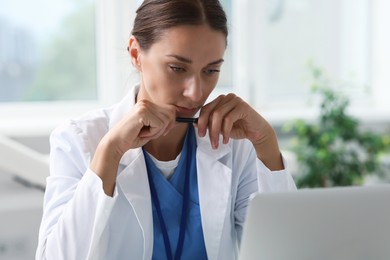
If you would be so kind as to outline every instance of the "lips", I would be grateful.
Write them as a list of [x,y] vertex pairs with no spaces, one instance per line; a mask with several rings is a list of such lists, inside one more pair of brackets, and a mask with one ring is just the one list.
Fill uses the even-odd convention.
[[199,109],[198,107],[192,108],[183,107],[179,106],[176,106],[177,110],[177,115],[180,116],[192,117],[193,116],[197,113]]

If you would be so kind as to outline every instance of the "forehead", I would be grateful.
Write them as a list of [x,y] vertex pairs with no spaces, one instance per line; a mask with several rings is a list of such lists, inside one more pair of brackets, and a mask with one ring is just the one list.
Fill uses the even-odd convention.
[[210,60],[222,58],[226,47],[226,37],[224,33],[213,29],[206,25],[184,25],[170,28],[164,31],[158,41],[153,44],[150,50],[153,52],[158,52],[162,54],[172,54],[181,55],[192,59],[192,60],[209,58]]

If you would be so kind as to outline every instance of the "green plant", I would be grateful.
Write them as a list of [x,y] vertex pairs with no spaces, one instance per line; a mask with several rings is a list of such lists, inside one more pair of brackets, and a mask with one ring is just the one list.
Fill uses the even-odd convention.
[[338,186],[361,185],[366,175],[373,174],[381,174],[381,169],[379,161],[380,156],[389,151],[390,145],[390,136],[367,131],[363,132],[359,126],[359,121],[346,113],[349,102],[348,98],[337,92],[333,89],[329,80],[325,77],[320,69],[316,68],[312,68],[312,73],[314,80],[313,89],[314,93],[320,95],[320,108],[318,120],[314,123],[309,123],[302,120],[296,120],[286,125],[284,129],[289,132],[294,134],[291,149],[296,154],[300,173],[296,180],[298,188],[309,187],[321,187]]

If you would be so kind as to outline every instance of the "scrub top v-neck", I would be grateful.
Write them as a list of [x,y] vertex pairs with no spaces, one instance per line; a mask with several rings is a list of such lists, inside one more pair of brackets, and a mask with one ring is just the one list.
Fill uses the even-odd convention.
[[[152,196],[153,220],[154,237],[153,250],[153,259],[157,260],[164,259],[169,259],[168,255],[175,257],[179,240],[180,226],[182,219],[182,211],[183,205],[187,204],[186,223],[183,240],[183,247],[180,259],[207,259],[207,257],[202,229],[199,203],[196,162],[196,139],[193,125],[189,124],[178,165],[175,170],[171,178],[166,179],[145,150],[144,153],[151,189],[153,189],[158,201],[158,207],[156,207],[156,203]],[[164,241],[164,228],[161,224],[162,220],[165,226],[170,246],[171,254],[167,253],[167,247]],[[186,191],[188,198],[187,202],[183,201]],[[186,174],[188,179],[188,186],[186,190]],[[159,209],[161,210],[159,219]]]

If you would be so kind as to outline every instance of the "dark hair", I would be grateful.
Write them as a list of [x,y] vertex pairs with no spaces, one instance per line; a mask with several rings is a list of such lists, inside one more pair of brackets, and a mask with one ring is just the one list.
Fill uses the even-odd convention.
[[135,36],[143,50],[148,50],[152,44],[158,41],[164,31],[169,28],[181,25],[198,25],[207,24],[213,29],[224,33],[227,39],[228,32],[226,15],[221,5],[218,0],[145,0],[136,12],[136,16],[132,33]]

